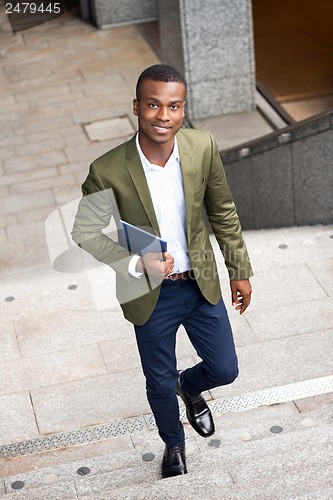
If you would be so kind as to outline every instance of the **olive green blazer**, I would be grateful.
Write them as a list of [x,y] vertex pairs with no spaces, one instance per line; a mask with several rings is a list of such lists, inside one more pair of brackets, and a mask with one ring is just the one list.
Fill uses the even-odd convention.
[[[89,173],[82,187],[83,196],[75,220],[72,235],[74,241],[98,260],[112,267],[117,272],[116,293],[125,317],[135,324],[142,325],[147,321],[155,306],[160,292],[160,286],[154,286],[145,275],[138,279],[128,274],[128,265],[132,255],[129,251],[101,231],[109,225],[110,219],[115,212],[108,193],[112,193],[121,218],[136,226],[149,227],[155,234],[160,235],[158,224],[145,175],[137,150],[134,135],[132,139],[101,156],[91,164]],[[210,303],[215,304],[219,301],[221,294],[216,264],[204,215],[205,209],[211,226],[224,257],[230,279],[246,279],[253,275],[235,206],[227,182],[217,146],[214,139],[208,131],[181,129],[177,134],[186,205],[186,221],[189,256],[196,279],[203,295]],[[98,193],[96,200],[89,194]]]

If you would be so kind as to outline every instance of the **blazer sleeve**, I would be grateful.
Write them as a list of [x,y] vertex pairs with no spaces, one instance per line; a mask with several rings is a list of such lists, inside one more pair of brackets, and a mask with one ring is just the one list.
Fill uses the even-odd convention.
[[209,133],[211,141],[211,160],[210,171],[204,199],[207,214],[214,234],[224,257],[225,263],[231,280],[237,280],[246,279],[252,276],[253,274],[246,246],[243,237],[240,223],[232,196],[230,191],[217,145],[211,134]]
[[133,254],[102,232],[104,229],[109,226],[112,216],[118,215],[118,212],[112,190],[105,188],[94,163],[92,163],[88,176],[82,187],[82,192],[83,196],[79,204],[72,231],[72,239],[77,245],[91,254],[95,259],[108,265],[123,276],[129,282],[130,276],[128,273],[128,267]]

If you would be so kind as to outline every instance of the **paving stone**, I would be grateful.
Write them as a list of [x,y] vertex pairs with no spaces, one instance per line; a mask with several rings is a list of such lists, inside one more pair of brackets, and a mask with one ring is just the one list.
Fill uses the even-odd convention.
[[[79,151],[76,146],[67,147],[65,148],[66,156],[70,162],[75,162],[85,160],[88,165],[99,156],[100,156],[117,145],[118,145],[124,140],[119,138],[117,139],[110,139],[110,141],[91,143],[84,147],[81,147]],[[88,174],[88,167],[87,172]]]
[[[54,84],[63,84],[70,85],[70,83],[79,82],[83,80],[79,70],[69,71],[65,69],[61,71],[53,71],[44,67],[43,72],[29,76],[25,74],[25,67],[21,74],[13,69],[11,72],[11,87],[15,93],[15,91],[27,91],[31,92],[31,98],[34,99],[38,94],[39,89],[50,85],[54,87]],[[39,37],[39,44],[40,42],[40,35],[37,35],[37,40]],[[34,89],[35,93],[31,90]],[[12,67],[16,69],[16,66]],[[29,71],[28,67],[26,70]]]
[[101,141],[129,135],[133,135],[135,131],[131,123],[127,117],[120,117],[118,118],[112,118],[108,120],[98,121],[85,125],[85,129],[91,141]]
[[75,92],[84,92],[86,96],[93,95],[97,95],[103,93],[108,93],[115,88],[120,88],[126,84],[125,80],[121,73],[116,72],[114,71],[107,71],[103,74],[103,78],[101,81],[100,75],[92,77],[86,78],[83,81],[70,83],[70,89]]
[[35,438],[39,436],[34,413],[28,392],[21,392],[0,396],[0,445],[9,444],[18,441]]
[[308,265],[310,269],[314,275],[329,297],[333,298],[333,258],[329,259],[325,259],[316,261],[311,261]]
[[0,179],[0,185],[6,185],[18,183],[22,182],[30,181],[42,178],[46,178],[51,177],[57,175],[58,172],[56,167],[51,167],[49,168],[44,168],[35,170],[31,170],[27,173],[28,172],[21,172],[14,174],[3,175]]
[[16,216],[13,214],[0,214],[0,227],[5,227],[9,226],[16,225],[18,221],[17,220]]
[[59,149],[58,151],[52,151],[40,154],[33,154],[26,156],[17,157],[4,160],[4,167],[7,174],[33,170],[35,169],[46,168],[56,165],[60,165],[66,162],[67,159],[63,151]]
[[280,338],[328,329],[333,327],[333,301],[327,298],[320,300],[314,300],[272,308],[266,308],[265,311],[252,311],[249,309],[246,313],[247,319],[256,337],[260,340],[265,340],[275,338]]
[[42,487],[23,490],[19,490],[19,492],[15,492],[11,491],[11,497],[15,496],[24,500],[45,500],[47,497],[47,500],[73,500],[78,498],[76,492],[75,485],[71,482],[66,482],[66,483],[42,486]]
[[43,106],[51,104],[71,102],[75,103],[76,102],[80,102],[86,95],[82,92],[71,92],[67,94],[59,94],[51,95],[40,97],[35,95],[34,99],[30,101],[33,105],[38,106]]
[[[245,488],[261,487],[263,475],[267,484],[271,484],[271,493],[276,494],[276,487],[280,488],[283,483],[282,498],[289,498],[294,493],[302,491],[309,494],[318,487],[322,488],[323,484],[331,482],[330,473],[327,464],[329,463],[332,450],[332,446],[327,441],[327,435],[324,442],[318,442],[318,434],[312,429],[302,430],[302,441],[307,446],[300,446],[298,434],[285,436],[282,434],[276,439],[267,440],[266,443],[260,442],[250,442],[253,453],[258,453],[260,445],[260,459],[258,455],[256,461],[249,463],[248,457],[241,460],[237,457],[227,456],[225,462],[236,484]],[[285,446],[288,441],[288,447]]]
[[2,94],[2,103],[5,107],[6,104],[10,104],[14,103],[15,105],[16,101],[13,95],[11,94]]
[[209,130],[213,135],[217,142],[220,151],[227,149],[236,145],[241,144],[270,133],[272,130],[270,126],[262,116],[256,112],[246,112],[242,113],[237,113],[224,116],[204,118],[196,120],[192,120],[194,127],[200,129]]
[[0,123],[2,122],[6,124],[7,124],[10,122],[15,122],[20,120],[21,113],[17,110],[16,112],[15,110],[8,113],[8,111],[0,113]]
[[[82,380],[34,390],[31,393],[35,412],[40,432],[44,434],[67,431],[107,422],[112,422],[122,418],[126,418],[150,412],[145,393],[145,385],[143,376],[134,369],[123,373],[96,377],[88,380]],[[121,394],[121,399],[117,396]]]
[[[15,244],[8,243],[3,253],[4,258],[6,262],[2,264],[0,260],[0,268],[3,273],[13,273],[21,271],[34,270],[44,268],[49,265],[49,258],[45,248],[32,248],[27,239],[26,242],[22,242],[16,241]],[[22,252],[18,252],[18,248],[22,248]],[[17,252],[15,255],[12,254],[13,250]]]
[[122,116],[126,115],[130,116],[132,112],[132,107],[127,103],[108,106],[97,107],[97,105],[95,109],[90,109],[80,108],[80,110],[76,112],[71,115],[73,119],[76,124],[87,123],[91,122],[95,120],[99,120],[108,119],[112,117]]
[[35,120],[26,120],[23,122],[20,121],[16,128],[16,131],[19,135],[20,133],[25,134],[36,133],[40,131],[52,130],[60,128],[67,128],[74,124],[70,116],[54,116],[51,120],[46,117]]
[[[93,302],[90,288],[83,276],[78,274],[62,274],[52,270],[50,265],[42,276],[34,272],[25,274],[22,272],[21,276],[17,278],[16,284],[22,294],[26,294],[28,298],[30,312],[33,314],[46,314],[50,312],[61,314],[66,311],[75,310],[83,310],[92,309]],[[73,284],[78,288],[72,289],[67,288]],[[37,276],[40,279],[36,280]]]
[[34,142],[29,140],[29,143],[24,145],[16,146],[15,148],[17,156],[21,156],[33,154],[38,154],[60,149],[65,145],[61,137],[56,139],[46,140],[39,139]]
[[77,380],[92,378],[106,373],[104,362],[99,349],[97,345],[81,346],[75,349],[68,350],[40,356],[36,356],[19,360],[1,361],[0,366],[0,394],[5,394],[17,392],[21,392],[36,388],[60,384]]
[[[82,180],[81,184],[82,184],[87,175],[88,167],[87,162],[84,160],[77,162],[72,162],[61,165],[57,167],[59,171],[60,175],[65,175],[70,173],[74,173],[76,175],[81,175]],[[80,186],[80,182],[78,182],[79,184]]]
[[329,394],[324,394],[312,397],[313,398],[306,398],[297,400],[295,403],[299,411],[304,414],[304,413],[312,415],[318,415],[325,418],[329,417],[333,420],[333,413],[332,409],[333,405],[333,393],[327,393]]
[[130,435],[114,437],[100,441],[68,447],[51,451],[10,458],[3,462],[2,467],[1,476],[6,477],[30,472],[35,470],[61,466],[63,467],[78,461],[84,461],[86,465],[97,460],[101,457],[109,457],[117,453],[126,451],[133,452],[133,444]]
[[61,138],[65,139],[68,137],[77,136],[82,134],[82,129],[80,125],[74,126],[67,127],[61,127],[57,128],[56,125],[53,129],[41,130],[36,132],[28,133],[25,135],[27,142],[47,141],[49,140]]
[[44,248],[46,245],[46,240],[45,235],[44,222],[38,221],[32,222],[24,224],[18,224],[12,227],[7,228],[8,239],[10,243],[11,242],[30,240],[35,249],[37,246],[37,240],[42,240]]
[[[225,488],[229,488],[232,485],[230,476],[221,460],[218,461],[216,471],[211,470],[209,471],[203,469],[202,457],[194,458],[191,466],[188,459],[188,467],[191,472],[187,475],[161,481],[160,470],[160,456],[159,459],[148,462],[142,467],[131,471],[130,469],[123,471],[123,477],[120,478],[111,473],[86,479],[80,483],[76,482],[79,498],[89,498],[104,494],[104,498],[117,498],[113,495],[117,492],[123,498],[181,498],[184,493],[186,498],[211,498],[198,495],[198,490],[200,483],[202,486],[201,492],[205,491],[206,495],[208,487],[213,485],[221,491]],[[190,496],[193,489],[193,481],[195,480],[195,497]],[[131,481],[131,489],[123,487]],[[193,472],[195,469],[195,479]],[[119,479],[123,479],[122,483]],[[120,492],[117,488],[121,488]]]
[[300,302],[323,299],[327,297],[327,295],[313,274],[305,264],[301,264],[290,267],[287,266],[263,271],[257,270],[251,281],[254,291],[252,299],[251,310],[263,310],[270,307],[273,303],[275,308],[276,306],[293,304]]
[[[309,261],[316,260],[316,251],[320,246],[322,258],[331,257],[332,245],[327,244],[330,228],[325,226],[306,226],[304,227],[282,228],[278,230],[274,229],[265,229],[254,231],[244,231],[244,237],[251,257],[251,261],[255,271],[273,270],[277,267],[286,267],[305,263]],[[282,250],[278,247],[282,244],[287,244],[287,248]],[[217,248],[215,241],[212,239],[214,248]],[[310,240],[313,244],[308,244]]]
[[[284,403],[264,406],[257,408],[234,412],[214,417],[216,428],[216,435],[212,438],[220,440],[225,450],[229,447],[237,448],[237,453],[242,454],[241,446],[245,452],[247,447],[246,443],[250,441],[256,441],[264,439],[269,439],[273,436],[270,430],[272,426],[277,425],[281,426],[284,434],[298,431],[302,431],[303,427],[301,423],[302,419],[294,402]],[[210,444],[209,440],[203,440],[197,439],[197,444],[202,451],[209,448]]]
[[20,135],[10,134],[12,135],[5,135],[1,130],[0,137],[0,147],[7,146],[11,146],[23,144],[26,144],[25,138]]
[[0,295],[1,299],[0,304],[0,314],[3,321],[8,320],[12,320],[17,319],[30,313],[29,307],[26,294],[22,290],[16,283],[12,282],[6,282],[3,278],[0,287]]
[[51,122],[55,117],[63,116],[67,116],[73,112],[75,112],[77,109],[76,103],[71,100],[69,101],[59,101],[48,104],[31,107],[31,109],[27,112],[21,111],[21,119],[28,119],[31,121],[36,121],[43,118],[48,117]]
[[74,176],[70,174],[65,175],[57,175],[53,177],[49,177],[41,179],[30,181],[16,183],[11,185],[11,191],[13,194],[20,193],[25,193],[43,190],[51,188],[66,186],[65,187],[72,184],[76,185],[76,181]]
[[4,159],[11,158],[16,155],[15,154],[13,146],[9,145],[8,146],[4,146],[1,148],[0,155],[0,159]]
[[[81,346],[106,342],[112,339],[125,339],[132,335],[133,327],[123,319],[121,312],[103,311],[99,312],[87,309],[72,309],[64,307],[62,310],[54,311],[51,309],[47,312],[42,309],[37,313],[32,316],[25,315],[20,319],[16,319],[15,324],[18,340],[23,357],[30,357],[55,352],[59,350],[74,349]],[[48,334],[52,331],[52,335]]]
[[29,210],[21,213],[16,214],[17,220],[17,224],[24,225],[30,223],[41,221],[44,223],[50,214],[51,209],[48,207],[44,207],[46,208],[41,208],[33,210]]
[[67,464],[60,464],[56,467],[50,467],[28,472],[30,473],[22,473],[6,478],[5,483],[8,490],[13,481],[23,481],[27,490],[48,484],[53,486],[57,483],[64,483],[76,480],[80,483],[80,478],[84,478],[84,475],[80,476],[77,470],[88,468],[90,472],[87,471],[89,476],[95,476],[117,470],[125,467],[129,467],[141,462],[139,454],[134,449],[132,444],[128,451],[123,451],[113,454],[108,453],[104,456],[100,457],[91,457],[90,459],[76,460]]
[[[9,361],[13,362],[15,361],[20,360],[21,356],[16,335],[15,329],[12,321],[2,319],[0,327],[0,340],[1,364]],[[5,386],[9,387],[6,381]]]
[[136,342],[134,331],[128,332],[122,337],[120,337],[100,343],[101,352],[104,359],[108,374],[109,373],[115,373],[128,370],[128,368],[140,370],[141,364]]
[[66,147],[76,147],[78,148],[82,146],[85,147],[91,144],[91,143],[87,136],[83,131],[83,129],[81,129],[81,135],[73,135],[68,137],[64,139]]
[[210,391],[214,398],[228,397],[243,394],[262,389],[315,378],[331,374],[331,365],[332,365],[330,353],[332,349],[332,329],[310,333],[263,342],[237,348],[240,372],[238,378],[232,385],[215,388]]
[[[69,186],[53,187],[52,191],[58,207],[74,201],[81,197],[82,193],[79,185],[73,185]],[[89,166],[89,161],[88,159],[87,163]],[[83,180],[84,181],[85,177]]]
[[9,104],[1,108],[3,112],[5,112],[8,114],[18,111],[25,111],[27,114],[31,108],[30,105],[30,103],[26,102],[20,102],[22,103]]
[[[8,242],[8,239],[7,234],[4,228],[0,228],[0,243],[3,244]],[[2,196],[2,190],[0,187],[0,196]]]

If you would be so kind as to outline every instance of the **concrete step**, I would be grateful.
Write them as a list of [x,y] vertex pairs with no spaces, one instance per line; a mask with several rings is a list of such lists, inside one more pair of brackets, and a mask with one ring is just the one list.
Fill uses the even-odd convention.
[[[213,438],[205,440],[197,436],[192,429],[187,429],[188,475],[164,480],[160,480],[160,466],[163,444],[154,432],[132,434],[133,449],[84,460],[75,461],[55,467],[46,467],[4,478],[3,497],[10,499],[13,495],[26,500],[44,500],[81,498],[97,500],[108,499],[197,499],[256,500],[267,499],[332,500],[333,482],[331,471],[333,452],[333,422],[329,405],[333,395],[326,395],[298,405],[305,410],[300,412],[293,403],[288,403],[220,416],[215,419],[217,431]],[[11,487],[19,481],[25,482],[24,488],[16,491]],[[78,476],[78,470],[83,475],[87,466],[90,471],[87,475]],[[282,429],[280,433],[271,432]]]

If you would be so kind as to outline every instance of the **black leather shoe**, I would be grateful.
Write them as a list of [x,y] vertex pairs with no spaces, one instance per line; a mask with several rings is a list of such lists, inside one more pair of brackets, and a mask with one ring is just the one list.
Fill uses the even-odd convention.
[[171,448],[166,445],[165,448],[162,464],[162,477],[165,478],[186,474],[187,472],[186,462],[185,447],[185,443],[183,442],[178,446]]
[[211,412],[204,398],[201,394],[194,394],[194,395],[183,392],[181,388],[180,377],[178,378],[176,390],[177,395],[181,397],[186,407],[186,414],[189,422],[194,429],[200,436],[205,437],[209,437],[214,434],[215,428]]

